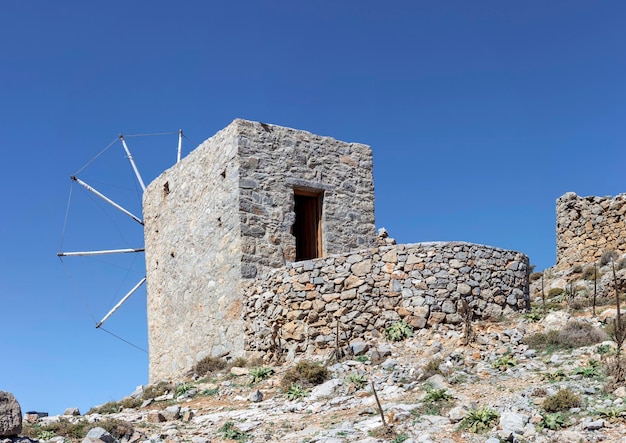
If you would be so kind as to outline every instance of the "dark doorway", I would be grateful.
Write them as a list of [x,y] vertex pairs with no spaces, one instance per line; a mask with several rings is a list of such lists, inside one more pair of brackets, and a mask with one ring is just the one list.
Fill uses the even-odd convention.
[[322,193],[313,191],[294,189],[294,202],[295,222],[293,226],[293,234],[296,239],[296,261],[306,260],[322,256],[322,239],[321,230],[322,208]]

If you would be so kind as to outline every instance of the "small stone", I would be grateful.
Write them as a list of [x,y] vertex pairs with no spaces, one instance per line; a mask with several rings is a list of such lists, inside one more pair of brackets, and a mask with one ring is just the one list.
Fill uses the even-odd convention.
[[146,416],[146,420],[150,423],[160,423],[166,421],[165,417],[158,411],[149,411]]
[[263,399],[263,395],[260,390],[257,389],[257,390],[251,393],[250,396],[250,401],[256,403],[261,402]]
[[180,406],[176,405],[172,406],[170,406],[166,408],[162,411],[162,414],[166,421],[171,421],[176,420],[179,418],[180,414]]
[[95,427],[88,432],[86,436],[82,441],[82,443],[117,443],[117,440],[109,433],[104,429],[100,427]]
[[231,368],[230,373],[235,376],[245,376],[249,375],[249,368],[241,367],[236,367],[236,366]]
[[584,423],[584,428],[587,430],[598,430],[604,428],[605,424],[604,420],[600,419],[600,420],[591,421]]
[[350,347],[352,351],[353,355],[358,356],[363,354],[368,351],[369,347],[369,343],[362,341],[355,341],[350,343]]
[[385,370],[392,370],[398,363],[398,361],[390,358],[386,360],[381,364],[381,368]]
[[73,407],[65,409],[63,415],[68,416],[79,416],[81,415],[78,407]]

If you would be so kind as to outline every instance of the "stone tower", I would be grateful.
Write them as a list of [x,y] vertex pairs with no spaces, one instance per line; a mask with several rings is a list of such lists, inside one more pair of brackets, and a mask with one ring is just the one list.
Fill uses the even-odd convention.
[[344,142],[298,130],[238,119],[203,143],[185,158],[153,181],[144,194],[145,241],[147,274],[150,381],[179,377],[192,367],[195,362],[208,355],[242,356],[245,345],[242,287],[246,281],[260,277],[266,272],[293,262],[375,246],[374,197],[371,149],[366,145]]

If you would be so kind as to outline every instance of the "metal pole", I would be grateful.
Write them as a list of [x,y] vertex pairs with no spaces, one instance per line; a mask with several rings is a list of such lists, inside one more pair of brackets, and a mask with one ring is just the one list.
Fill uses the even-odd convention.
[[143,191],[145,191],[146,187],[139,172],[132,156],[129,150],[123,137],[124,136],[120,134],[119,138],[122,142],[122,144],[133,169]]
[[180,162],[181,158],[182,148],[182,144],[183,132],[181,128],[179,131],[178,149],[177,154],[177,163]]
[[99,328],[120,306],[146,281],[146,277],[143,277],[135,287],[134,287],[114,306],[96,326],[96,328]]
[[74,176],[69,177],[78,183],[89,191],[93,193],[122,212],[129,216],[142,225],[144,224],[142,220],[130,212],[101,193],[96,190],[92,187],[83,181]]
[[57,256],[61,257],[78,256],[90,256],[110,254],[123,253],[127,253],[144,252],[146,248],[129,248],[127,249],[100,250],[92,251],[86,251],[78,252],[80,251],[72,252],[58,252]]

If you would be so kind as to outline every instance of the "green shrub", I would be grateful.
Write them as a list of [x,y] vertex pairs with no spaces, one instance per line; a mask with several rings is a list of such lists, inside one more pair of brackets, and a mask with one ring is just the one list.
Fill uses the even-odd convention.
[[210,388],[203,390],[200,394],[200,395],[207,396],[213,396],[218,394],[219,392],[219,387],[213,387],[215,388]]
[[181,396],[185,394],[191,390],[196,388],[195,384],[184,382],[179,384],[175,387],[174,396],[175,397],[177,397]]
[[482,406],[484,407],[469,410],[467,415],[460,423],[458,427],[461,430],[467,430],[474,433],[479,433],[491,429],[497,422],[500,416],[500,414],[495,410],[487,406]]
[[556,412],[570,410],[568,409],[582,406],[582,398],[568,388],[565,388],[560,390],[555,394],[546,398],[543,402],[542,406],[546,412]]
[[349,374],[346,378],[346,379],[350,384],[354,385],[357,390],[359,390],[365,387],[367,383],[367,379],[362,375],[358,374]]
[[314,386],[323,383],[330,376],[327,368],[318,363],[308,360],[302,360],[294,366],[286,371],[281,381],[281,386],[287,390],[291,385],[296,384],[304,388]]
[[567,419],[562,412],[558,412],[554,413],[545,413],[541,414],[542,419],[538,426],[552,430],[556,430],[561,428],[567,426]]
[[251,369],[250,370],[250,379],[251,377],[250,383],[253,384],[263,380],[271,376],[274,372],[273,368],[265,367],[256,367]]
[[222,434],[222,438],[226,440],[227,439],[238,441],[242,442],[248,440],[249,436],[248,434],[238,429],[232,421],[227,421],[223,426],[218,429],[218,432]]
[[600,376],[600,371],[599,362],[594,360],[589,360],[586,366],[576,367],[572,372],[573,375],[581,375],[585,378],[592,378]]
[[383,335],[390,341],[399,341],[403,340],[412,336],[412,327],[407,323],[403,320],[401,320],[396,322],[391,326],[387,328],[383,331]]
[[293,400],[300,399],[308,395],[308,392],[299,385],[297,384],[292,384],[289,388],[286,393],[286,395],[289,400]]
[[505,354],[493,362],[492,366],[496,369],[498,369],[504,371],[508,369],[509,367],[513,367],[517,364],[517,360],[513,358],[508,354]]

